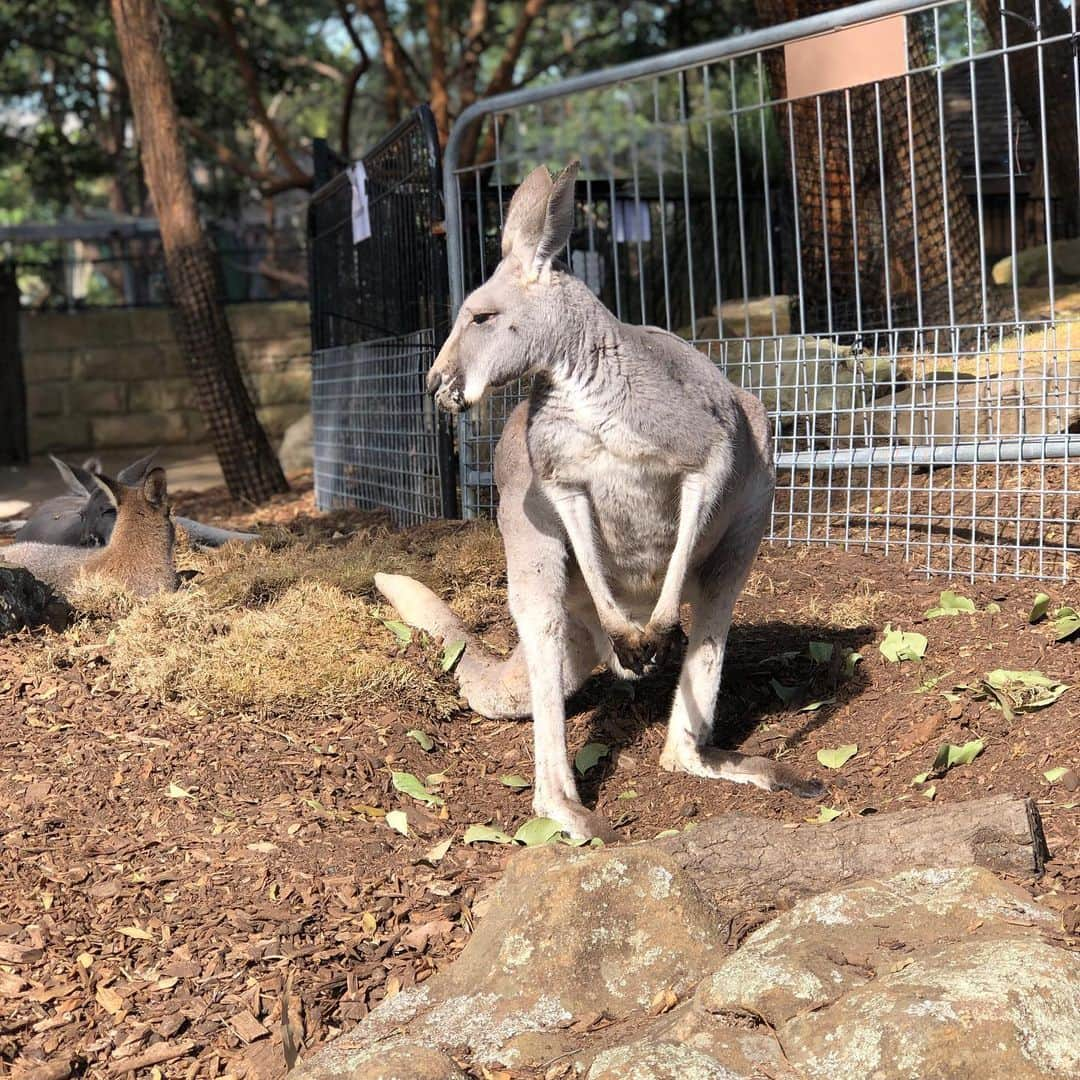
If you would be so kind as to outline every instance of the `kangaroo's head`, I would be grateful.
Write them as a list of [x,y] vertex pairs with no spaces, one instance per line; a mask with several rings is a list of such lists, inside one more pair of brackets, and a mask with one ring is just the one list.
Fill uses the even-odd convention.
[[174,589],[176,585],[174,562],[175,530],[170,513],[165,472],[161,467],[152,467],[135,484],[124,484],[105,476],[94,475],[92,479],[116,510],[116,519],[108,545],[101,554],[93,557],[93,565],[107,571],[110,576],[121,579],[132,591],[143,595],[163,589]]
[[428,375],[427,385],[440,407],[456,413],[478,402],[487,390],[507,384],[541,365],[551,354],[554,342],[565,339],[566,329],[560,325],[562,305],[556,299],[554,258],[568,243],[574,220],[574,183],[580,163],[572,162],[553,179],[544,165],[530,173],[513,195],[502,233],[502,259],[489,279],[465,299],[452,329]]

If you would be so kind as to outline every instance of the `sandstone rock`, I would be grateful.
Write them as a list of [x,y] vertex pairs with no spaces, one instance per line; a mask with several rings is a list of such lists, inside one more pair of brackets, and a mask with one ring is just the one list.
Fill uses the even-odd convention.
[[830,1080],[842,1076],[951,1080],[955,1078],[1007,1077],[1011,1080],[1064,1080],[1080,1076],[1080,956],[1039,941],[1017,939],[1010,941],[955,942],[924,953],[910,965],[851,992],[831,1006],[791,1021],[780,1035],[790,1062],[809,1080]]
[[318,1053],[318,1062],[302,1063],[293,1076],[307,1080],[467,1080],[449,1057],[438,1051],[415,1044],[401,1042],[389,1048],[381,1046],[349,1051],[343,1048],[340,1040]]
[[[51,589],[25,569],[0,565],[0,630],[0,635],[11,633],[26,627],[33,627],[46,622],[61,628],[66,621],[66,605],[54,598]],[[3,548],[0,548],[0,564],[3,559]]]
[[950,870],[916,870],[895,875],[881,882],[866,882],[810,898],[751,935],[737,953],[722,962],[718,970],[700,987],[696,998],[706,1011],[741,1010],[758,1015],[775,1028],[807,1010],[818,1009],[907,961],[922,948],[946,941],[998,939],[1016,937],[1015,920],[1047,926],[1053,924],[1052,914],[1035,906],[1021,889],[1002,882],[981,867]]
[[449,970],[377,1007],[358,1030],[338,1040],[351,1048],[369,1045],[406,1027],[408,1039],[443,1049],[466,1048],[477,1062],[514,1065],[526,1054],[522,1042],[507,1046],[523,1033],[548,1031],[569,1024],[575,1017],[602,1012],[615,1019],[646,1008],[659,991],[687,994],[709,970],[724,947],[715,915],[670,856],[646,845],[632,848],[577,850],[554,846],[522,851],[512,858],[470,943]]
[[[1003,258],[993,265],[991,273],[993,282],[999,285],[1011,285],[1015,277],[1019,286],[1046,285],[1049,277],[1046,245],[1038,245],[1018,252],[1015,259],[1011,256]],[[1080,279],[1080,240],[1055,240],[1052,249],[1052,261],[1057,282]]]
[[[1053,943],[1056,916],[1033,902],[1027,893],[980,866],[912,870],[860,881],[804,899],[750,936],[735,954],[723,947],[716,916],[671,852],[645,845],[597,849],[542,848],[514,855],[465,951],[448,970],[380,1005],[356,1030],[338,1039],[306,1062],[297,1080],[389,1080],[405,1062],[412,1080],[457,1078],[453,1057],[473,1069],[502,1066],[515,1071],[538,1070],[569,1054],[570,1075],[588,1080],[836,1080],[946,1080],[1006,1076],[1011,1080],[1064,1080],[1080,1073],[1080,956]],[[659,992],[679,999],[672,1011],[650,1019],[648,1006]],[[617,1024],[596,1030],[572,1022],[603,1012]]]

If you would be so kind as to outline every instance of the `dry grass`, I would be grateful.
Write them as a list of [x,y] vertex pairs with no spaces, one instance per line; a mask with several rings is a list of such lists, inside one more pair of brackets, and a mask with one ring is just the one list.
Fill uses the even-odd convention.
[[493,618],[505,605],[505,564],[498,532],[490,524],[465,525],[440,523],[400,534],[378,523],[345,538],[319,542],[312,536],[278,539],[275,548],[262,543],[200,552],[185,546],[177,550],[178,567],[192,576],[177,592],[137,601],[115,587],[87,579],[71,596],[79,617],[77,632],[63,636],[44,654],[50,666],[97,636],[109,658],[113,680],[120,687],[213,710],[230,709],[280,715],[314,711],[347,715],[390,706],[443,717],[459,706],[453,682],[438,670],[436,649],[417,640],[406,650],[380,619],[394,614],[379,603],[372,582],[375,571],[408,573],[453,599],[455,610],[473,625]]

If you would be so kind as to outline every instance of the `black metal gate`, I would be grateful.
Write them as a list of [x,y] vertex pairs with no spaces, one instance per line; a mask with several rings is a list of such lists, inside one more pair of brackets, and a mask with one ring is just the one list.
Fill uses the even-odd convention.
[[312,396],[316,501],[322,509],[345,506],[388,508],[400,525],[457,515],[457,473],[451,429],[424,390],[424,377],[447,334],[450,303],[442,212],[441,154],[431,109],[422,105],[362,157],[371,236],[353,242],[354,173],[343,162],[322,160],[324,170],[341,169],[313,194],[308,217],[312,320]]
[[0,263],[0,464],[23,464],[29,460],[28,445],[26,396],[20,342],[20,298],[14,263]]

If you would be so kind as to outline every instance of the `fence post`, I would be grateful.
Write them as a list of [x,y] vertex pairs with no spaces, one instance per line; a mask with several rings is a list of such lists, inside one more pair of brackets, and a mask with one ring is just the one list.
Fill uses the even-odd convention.
[[26,395],[20,343],[20,306],[19,291],[14,262],[0,263],[0,464],[26,464],[29,460]]

